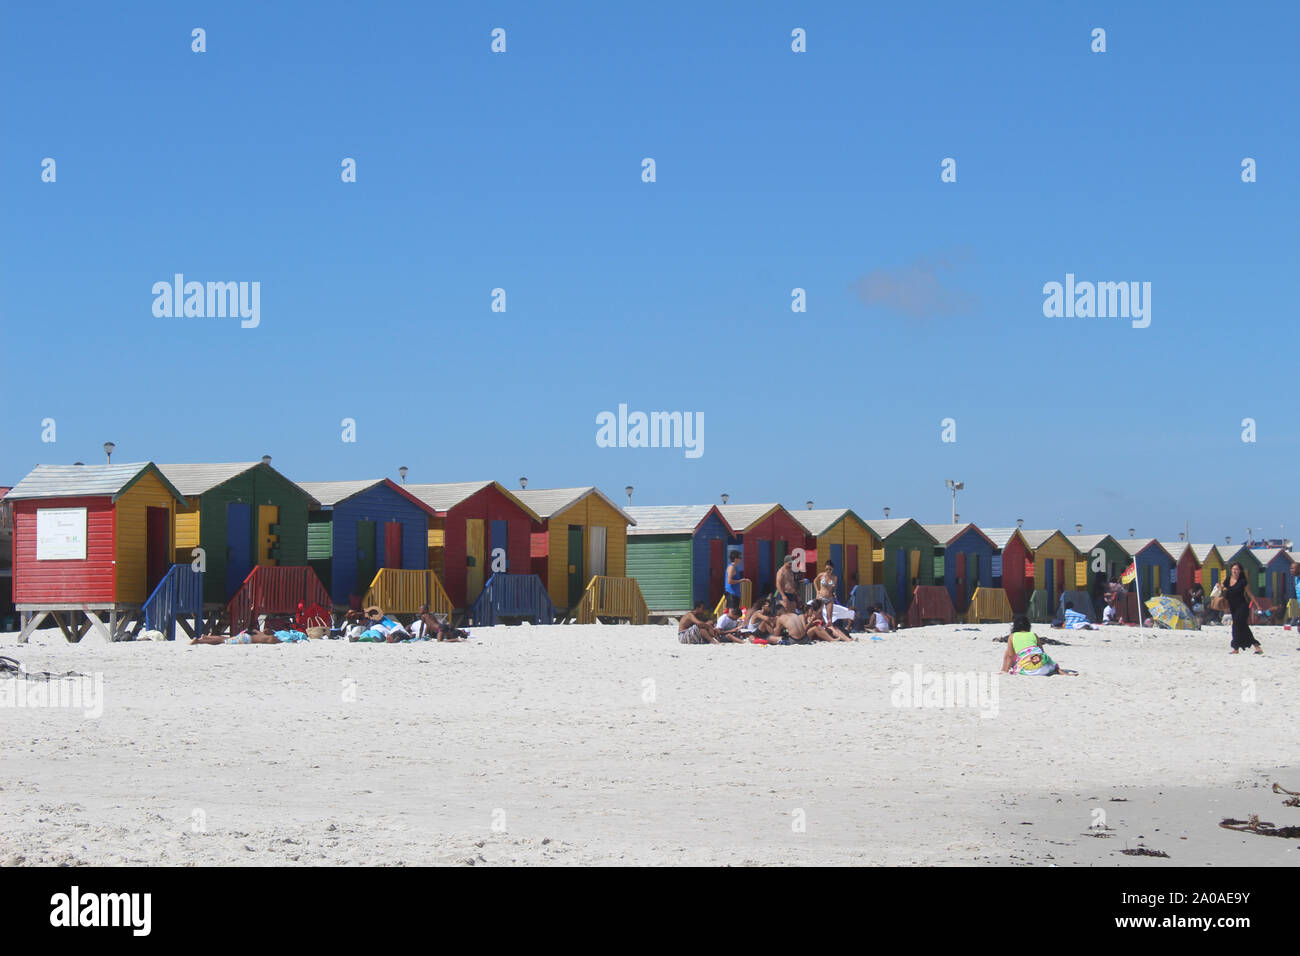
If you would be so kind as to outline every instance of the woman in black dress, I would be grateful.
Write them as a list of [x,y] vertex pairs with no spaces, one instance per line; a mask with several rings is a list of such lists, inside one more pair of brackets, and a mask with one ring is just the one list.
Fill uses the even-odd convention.
[[1248,585],[1247,577],[1240,563],[1234,562],[1230,569],[1230,579],[1221,592],[1228,602],[1232,620],[1231,654],[1237,654],[1240,650],[1254,646],[1256,654],[1262,654],[1262,647],[1254,637],[1249,626],[1250,604],[1253,597]]

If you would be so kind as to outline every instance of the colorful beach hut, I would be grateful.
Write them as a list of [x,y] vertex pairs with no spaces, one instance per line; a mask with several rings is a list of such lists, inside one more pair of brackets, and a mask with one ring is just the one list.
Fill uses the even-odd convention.
[[[927,524],[922,527],[937,540],[936,554],[942,562],[942,583],[947,589],[956,612],[965,614],[977,588],[994,589],[993,560],[998,548],[991,539],[972,523],[962,524]],[[941,566],[937,560],[936,571]]]
[[1264,586],[1263,575],[1263,567],[1258,557],[1252,549],[1242,545],[1233,550],[1226,548],[1220,552],[1223,556],[1225,568],[1224,572],[1225,582],[1230,576],[1230,568],[1235,561],[1241,563],[1243,570],[1247,576],[1247,580],[1253,593],[1260,595]]
[[1079,550],[1070,542],[1064,533],[1056,529],[1021,531],[1029,550],[1029,558],[1033,566],[1033,590],[1043,592],[1049,614],[1055,612],[1065,591],[1077,589],[1077,565],[1081,557]]
[[308,515],[308,562],[327,585],[334,604],[359,607],[378,570],[385,568],[422,570],[428,567],[428,522],[436,516],[434,509],[388,478],[355,481],[299,482],[299,486],[320,504]]
[[980,530],[994,543],[998,550],[993,559],[994,582],[1004,590],[1014,613],[1020,614],[1026,613],[1033,584],[1032,569],[1029,565],[1030,555],[1029,547],[1019,528],[984,528]]
[[201,548],[205,565],[204,600],[207,605],[223,605],[237,592],[254,567],[307,566],[307,530],[309,509],[317,503],[308,493],[266,463],[260,462],[158,464],[158,468],[185,498],[190,508],[177,516],[174,561],[189,565],[194,559],[194,549]]
[[867,521],[868,528],[881,542],[874,572],[876,581],[884,584],[898,615],[902,616],[910,605],[915,586],[930,586],[935,584],[935,550],[939,543],[918,521],[907,519],[875,519]]
[[93,626],[111,640],[121,639],[137,620],[145,601],[171,568],[177,510],[189,507],[181,493],[152,462],[97,465],[38,465],[4,497],[13,512],[13,583],[15,604],[23,622],[20,643],[51,614],[69,640],[78,640]]
[[596,576],[626,578],[627,528],[636,521],[595,486],[526,490],[515,493],[538,517],[532,530],[531,569],[542,578],[557,609],[572,609],[578,606],[591,579]]
[[1275,605],[1280,605],[1284,607],[1295,594],[1291,568],[1292,558],[1288,552],[1280,548],[1252,549],[1252,552],[1261,565],[1261,587],[1255,592],[1269,598]]
[[1223,580],[1225,567],[1223,559],[1217,547],[1212,544],[1191,544],[1190,546],[1197,564],[1197,572],[1194,579],[1201,584],[1207,597],[1215,586]]
[[1166,592],[1180,598],[1184,597],[1196,581],[1199,563],[1190,544],[1184,541],[1174,542],[1162,541],[1161,544],[1174,560],[1173,584],[1166,588]]
[[1175,572],[1176,560],[1157,539],[1140,538],[1136,539],[1118,539],[1118,543],[1136,566],[1136,590],[1133,584],[1127,586],[1130,592],[1139,591],[1142,602],[1159,595],[1172,593],[1176,584]]
[[625,512],[636,523],[627,529],[626,574],[637,580],[650,613],[684,612],[704,600],[711,608],[720,598],[724,589],[726,568],[730,555],[726,545],[735,533],[715,505],[684,505],[680,506],[638,506],[625,508]]
[[727,504],[719,506],[719,511],[737,535],[730,544],[738,544],[742,551],[742,575],[751,581],[755,600],[773,590],[777,568],[795,548],[802,548],[806,535],[804,527],[779,503],[759,504]]
[[455,608],[467,608],[478,598],[488,577],[498,572],[531,574],[530,551],[532,527],[540,519],[535,512],[496,481],[474,482],[404,485],[405,490],[433,510],[427,534],[427,567],[436,572]]
[[1122,573],[1130,561],[1128,554],[1113,537],[1107,534],[1093,535],[1066,535],[1070,542],[1080,554],[1080,561],[1076,572],[1075,589],[1085,590],[1091,595],[1095,607],[1101,607],[1101,596],[1107,583],[1120,580]]
[[0,486],[0,631],[7,631],[15,629],[12,622],[14,613],[12,589],[12,536],[13,526],[12,505],[4,500],[6,493],[11,489],[7,486]]
[[855,580],[857,584],[865,586],[875,583],[873,559],[874,551],[881,547],[881,542],[871,531],[863,520],[850,509],[811,509],[789,512],[807,532],[804,541],[806,576],[814,580],[828,560],[834,563],[837,582],[836,602],[846,605]]

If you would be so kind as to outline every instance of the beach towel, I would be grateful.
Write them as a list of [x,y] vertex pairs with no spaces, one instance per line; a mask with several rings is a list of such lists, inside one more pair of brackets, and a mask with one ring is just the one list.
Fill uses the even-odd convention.
[[1042,648],[1036,645],[1031,645],[1020,652],[1012,666],[1011,675],[1040,676],[1050,676],[1056,672],[1058,666]]

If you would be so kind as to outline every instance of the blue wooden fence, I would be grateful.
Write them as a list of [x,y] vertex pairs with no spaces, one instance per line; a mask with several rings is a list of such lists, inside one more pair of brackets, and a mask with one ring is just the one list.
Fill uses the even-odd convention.
[[179,616],[190,616],[200,620],[203,606],[203,572],[195,571],[190,564],[173,564],[144,604],[145,629],[164,631],[168,640],[175,640],[176,621]]
[[478,626],[494,626],[500,617],[516,617],[529,618],[536,624],[553,624],[555,619],[555,608],[539,576],[534,574],[495,573],[488,579],[481,594],[469,609],[468,622]]

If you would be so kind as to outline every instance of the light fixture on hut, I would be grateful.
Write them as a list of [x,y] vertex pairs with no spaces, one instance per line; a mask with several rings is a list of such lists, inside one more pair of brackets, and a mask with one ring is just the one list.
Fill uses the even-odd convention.
[[1229,536],[1225,536],[1225,545],[1230,545],[1231,541],[1231,537]]
[[722,493],[720,497],[723,505],[726,505],[730,497],[728,493]]
[[807,510],[813,510],[814,502],[811,500],[806,501],[806,506]]
[[84,468],[84,462],[78,461],[73,463],[75,467],[76,466],[83,466]]
[[883,509],[884,518],[888,519],[891,511],[891,508],[886,505]]
[[1130,540],[1135,537],[1135,528],[1129,528],[1128,531]]
[[1022,529],[1024,521],[1023,518],[1016,518],[1017,529]]
[[1082,533],[1082,527],[1083,527],[1081,523],[1076,523],[1075,526],[1076,534]]
[[272,460],[272,456],[268,455],[264,455],[260,458],[262,463],[269,466]]
[[527,477],[520,477],[519,480],[521,490],[526,490],[527,485],[528,481]]
[[103,444],[103,448],[106,454],[107,463],[111,464],[111,455],[115,448],[116,447],[114,442],[108,441]]
[[1179,532],[1179,537],[1180,541],[1185,541],[1186,537],[1185,532]]
[[406,483],[406,478],[408,474],[409,470],[406,466],[400,466],[398,470],[400,477],[402,481],[402,485]]
[[628,501],[628,506],[631,506],[632,497],[634,490],[634,486],[629,485],[624,488]]
[[954,516],[954,524],[959,523],[960,519],[960,514],[955,513]]

